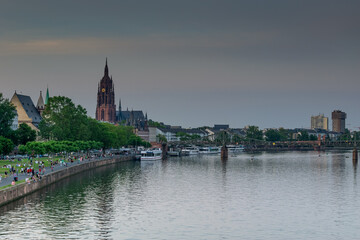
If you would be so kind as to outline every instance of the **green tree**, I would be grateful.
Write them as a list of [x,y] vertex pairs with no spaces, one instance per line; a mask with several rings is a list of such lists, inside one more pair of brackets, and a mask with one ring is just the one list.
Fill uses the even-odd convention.
[[166,137],[164,135],[160,134],[159,134],[155,137],[157,137],[159,143],[166,143],[167,141]]
[[36,131],[31,129],[26,123],[21,123],[23,124],[20,124],[18,129],[14,132],[16,132],[17,144],[21,144],[24,145],[28,142],[30,141],[34,141],[36,138]]
[[308,141],[310,139],[309,136],[308,132],[304,130],[301,130],[303,131],[299,131],[301,132],[299,133],[297,138],[299,138],[296,140],[303,141]]
[[6,155],[10,153],[14,148],[14,146],[13,142],[9,139],[6,138],[2,136],[0,136],[0,155]]
[[215,139],[215,142],[219,143],[217,144],[225,145],[230,142],[230,138],[229,134],[225,131],[222,131],[218,133]]
[[282,137],[279,131],[274,129],[270,129],[265,132],[265,136],[267,141],[278,141],[282,140]]
[[159,122],[154,121],[150,119],[149,118],[148,125],[150,127],[165,128],[164,124]]
[[233,136],[231,140],[232,140],[232,143],[238,143],[244,140],[243,137],[242,137],[237,134],[233,135]]
[[13,120],[15,118],[16,112],[15,114],[16,109],[13,105],[8,99],[4,99],[2,93],[0,93],[0,136],[9,137],[12,131],[11,127]]
[[349,130],[349,129],[346,128],[344,133],[340,136],[340,140],[351,140],[352,139],[351,134]]
[[46,152],[45,149],[44,144],[41,142],[28,142],[25,146],[26,151],[29,155],[40,154],[44,154]]
[[281,138],[280,140],[282,141],[286,141],[290,139],[290,135],[289,130],[283,128],[279,128],[279,131]]
[[75,106],[71,99],[61,96],[49,98],[49,102],[45,109],[43,113],[43,119],[39,126],[41,136],[46,139],[65,140],[88,140],[90,133],[88,126],[88,118],[86,114],[86,110],[80,105]]
[[246,132],[246,138],[249,140],[263,140],[263,134],[261,130],[260,130],[258,126],[249,126]]

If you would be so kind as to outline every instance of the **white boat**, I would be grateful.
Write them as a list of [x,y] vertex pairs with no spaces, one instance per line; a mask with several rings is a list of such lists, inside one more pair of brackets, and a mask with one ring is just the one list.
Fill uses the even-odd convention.
[[141,151],[141,158],[140,156],[141,161],[150,161],[161,160],[162,158],[162,150],[158,148],[152,148],[154,149],[150,149],[143,151]]
[[192,147],[187,147],[183,149],[182,150],[182,155],[186,156],[189,155],[195,155],[199,154],[199,148],[198,148],[194,146]]
[[229,152],[232,153],[239,153],[244,151],[244,146],[240,145],[228,145],[227,147]]
[[202,154],[217,154],[221,152],[221,148],[217,147],[200,147],[199,149],[199,153]]
[[182,152],[178,149],[172,149],[172,148],[167,152],[168,156],[180,156],[180,152]]

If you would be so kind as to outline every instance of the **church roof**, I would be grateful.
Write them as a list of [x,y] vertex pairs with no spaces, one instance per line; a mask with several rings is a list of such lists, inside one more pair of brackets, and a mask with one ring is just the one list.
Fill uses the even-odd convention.
[[134,119],[136,120],[138,119],[143,120],[145,119],[144,115],[142,111],[121,111],[121,114],[122,120],[130,119],[131,113],[133,112]]
[[16,94],[19,100],[27,114],[29,118],[31,118],[34,125],[40,123],[41,119],[42,119],[39,113],[30,97],[25,95]]

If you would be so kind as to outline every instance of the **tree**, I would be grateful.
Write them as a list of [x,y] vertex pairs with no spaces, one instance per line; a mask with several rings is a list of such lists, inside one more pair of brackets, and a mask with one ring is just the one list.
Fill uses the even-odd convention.
[[23,124],[20,124],[18,129],[14,132],[16,132],[17,144],[21,144],[24,145],[28,142],[30,141],[34,141],[36,138],[36,131],[31,129],[26,123],[21,123]]
[[261,130],[260,130],[258,126],[249,126],[246,132],[246,138],[249,140],[263,140],[263,134]]
[[222,131],[218,134],[217,135],[215,141],[216,142],[222,145],[225,145],[230,142],[230,138],[229,134],[225,131]]
[[237,144],[242,141],[243,141],[243,137],[242,137],[237,134],[235,134],[234,136],[233,134],[232,141],[232,142]]
[[167,140],[165,136],[161,134],[159,134],[155,137],[157,137],[159,143],[167,143]]
[[75,106],[71,99],[61,96],[54,97],[50,98],[43,113],[43,117],[42,121],[39,126],[41,136],[46,139],[65,140],[88,140],[89,138],[90,132],[88,128],[88,118],[86,114],[86,110],[80,105]]
[[150,119],[149,118],[148,125],[150,127],[165,128],[164,124],[159,122],[154,121]]
[[280,141],[282,137],[279,131],[274,129],[270,129],[268,130],[267,130],[265,134],[267,142],[268,141]]
[[301,141],[308,141],[309,139],[309,135],[307,131],[303,130],[301,131],[299,132],[301,133],[299,133],[297,138],[299,138],[296,140]]
[[289,130],[283,128],[279,128],[279,131],[281,138],[280,140],[282,141],[286,141],[290,139],[289,132]]
[[6,155],[10,153],[14,148],[14,146],[13,142],[9,139],[6,138],[2,136],[0,136],[0,155]]
[[8,99],[4,99],[2,93],[0,93],[0,136],[8,137],[10,135],[12,131],[11,127],[13,120],[15,118],[16,112],[15,114],[16,109],[13,105]]

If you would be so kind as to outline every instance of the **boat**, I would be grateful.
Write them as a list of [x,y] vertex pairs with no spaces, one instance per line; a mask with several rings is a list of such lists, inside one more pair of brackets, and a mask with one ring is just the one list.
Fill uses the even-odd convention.
[[141,158],[140,156],[141,161],[150,161],[161,160],[162,158],[162,150],[158,148],[152,148],[154,149],[150,149],[143,151],[141,151]]
[[239,153],[244,151],[244,146],[240,145],[229,145],[227,146],[229,153]]
[[221,148],[217,147],[203,147],[199,148],[199,153],[202,154],[217,154],[221,152]]
[[181,151],[178,149],[174,149],[172,148],[167,152],[168,156],[174,156],[175,157],[180,156]]
[[195,155],[199,154],[199,148],[194,146],[190,147],[187,147],[183,149],[182,150],[182,155],[185,156],[191,155]]

